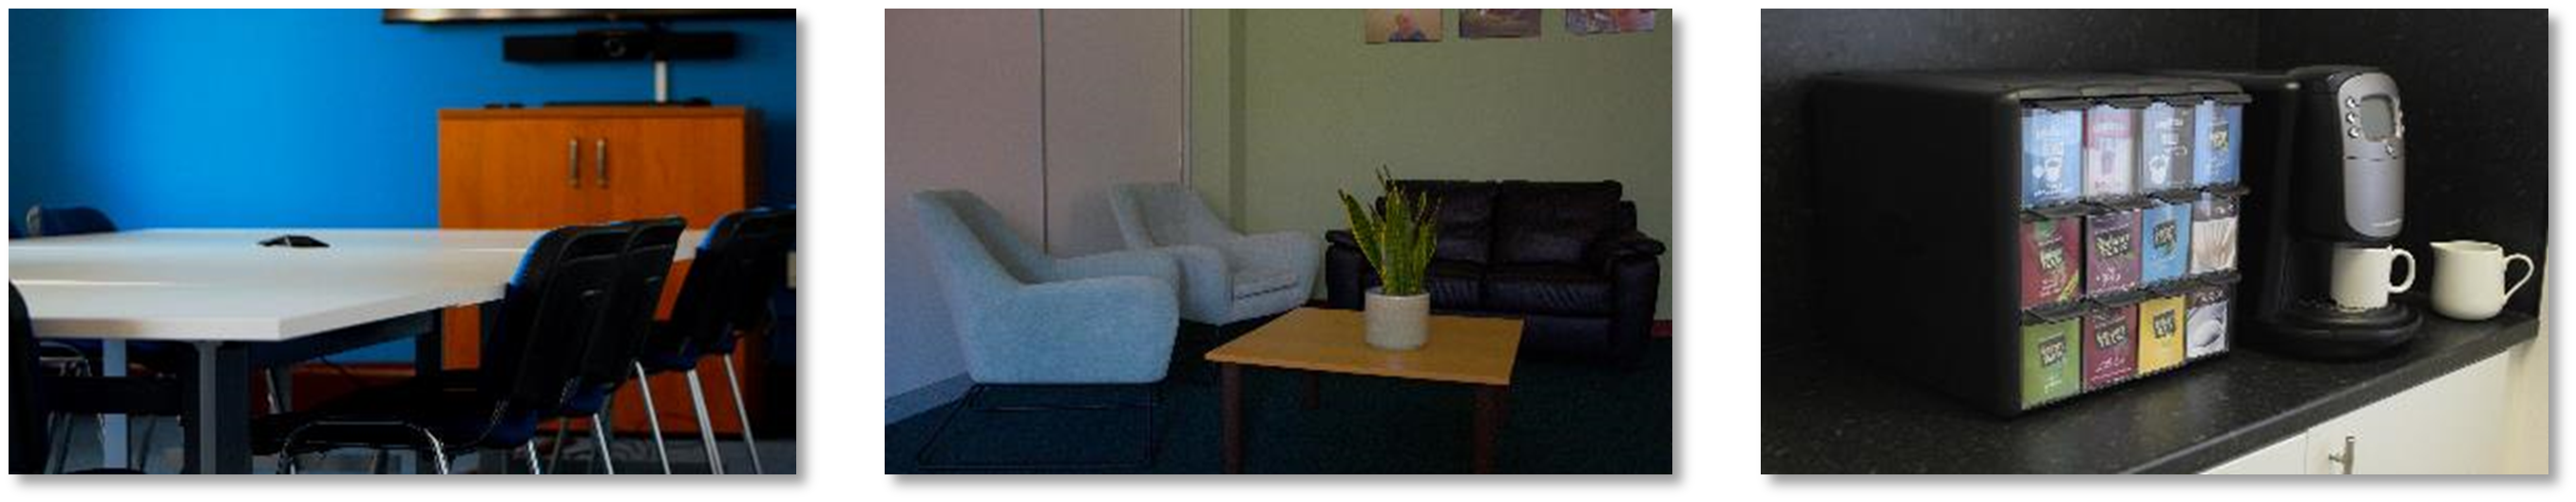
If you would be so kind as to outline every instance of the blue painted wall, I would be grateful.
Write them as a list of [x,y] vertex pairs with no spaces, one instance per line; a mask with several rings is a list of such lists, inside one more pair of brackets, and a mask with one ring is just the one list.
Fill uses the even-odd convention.
[[[434,227],[437,222],[436,110],[512,101],[649,100],[652,92],[651,65],[639,62],[524,64],[501,61],[502,36],[567,34],[582,29],[638,26],[601,23],[488,24],[443,26],[381,23],[381,10],[12,10],[9,16],[9,218],[14,234],[31,204],[88,205],[106,210],[121,227]],[[738,55],[730,60],[673,62],[673,97],[706,97],[718,104],[750,106],[762,112],[766,177],[764,203],[793,204],[796,199],[796,24],[788,20],[674,22],[679,31],[730,31],[738,36]],[[347,356],[343,360],[408,359],[408,347],[385,347]]]
[[[37,202],[98,205],[127,227],[317,226],[332,227],[425,227],[436,225],[435,110],[502,101],[649,100],[652,70],[644,63],[513,64],[499,60],[503,35],[563,33],[611,25],[581,23],[437,26],[381,23],[379,10],[12,11],[10,18],[11,215]],[[730,30],[739,36],[741,53],[732,60],[675,62],[673,95],[751,106],[764,112],[770,203],[794,202],[795,27],[789,20],[682,22],[678,30]]]

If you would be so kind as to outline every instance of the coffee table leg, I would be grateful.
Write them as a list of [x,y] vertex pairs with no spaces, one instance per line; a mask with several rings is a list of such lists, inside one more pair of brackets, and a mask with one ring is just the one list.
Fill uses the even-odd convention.
[[1486,385],[1477,387],[1476,394],[1473,447],[1474,451],[1474,474],[1494,474],[1498,432],[1504,419],[1507,407],[1507,387]]
[[1240,474],[1244,472],[1243,465],[1244,448],[1241,385],[1241,370],[1238,364],[1221,364],[1222,396],[1222,439],[1225,474]]
[[1307,371],[1302,373],[1302,382],[1303,388],[1301,400],[1302,407],[1307,410],[1314,410],[1320,408],[1320,372]]

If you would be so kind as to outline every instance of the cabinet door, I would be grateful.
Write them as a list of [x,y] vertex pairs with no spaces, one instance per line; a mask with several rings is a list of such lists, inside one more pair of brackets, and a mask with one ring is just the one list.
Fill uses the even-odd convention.
[[718,217],[750,206],[749,154],[747,150],[745,118],[739,116],[722,117],[657,117],[591,121],[586,126],[599,133],[586,147],[585,153],[598,155],[583,166],[590,185],[607,193],[609,220],[676,215],[686,218],[691,228],[709,228]]
[[589,154],[583,150],[580,120],[548,118],[475,118],[440,120],[440,211],[442,228],[544,229],[581,221],[595,221],[604,216],[600,191],[590,186],[588,174],[578,169]]
[[2342,474],[2344,465],[2327,458],[2344,454],[2347,437],[2352,438],[2352,474],[2501,474],[2505,451],[2506,361],[2501,357],[2492,357],[2311,428],[2309,435],[2308,457],[2319,473]]
[[2308,474],[2313,472],[2307,460],[2309,449],[2306,436],[2303,432],[2203,472],[2202,474],[2227,475],[2285,475]]
[[2345,453],[2346,438],[2350,438],[2355,461],[2352,474],[2499,474],[2504,460],[2503,408],[2506,361],[2499,356],[2475,364],[2321,424],[2305,432],[2210,469],[2202,474],[2343,474],[2343,463],[2332,459]]

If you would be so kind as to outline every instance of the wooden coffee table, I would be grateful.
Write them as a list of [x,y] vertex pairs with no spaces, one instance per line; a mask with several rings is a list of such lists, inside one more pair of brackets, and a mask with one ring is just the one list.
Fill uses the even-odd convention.
[[1486,475],[1494,470],[1495,439],[1507,410],[1507,396],[1523,323],[1516,319],[1478,318],[1434,315],[1429,318],[1429,342],[1413,351],[1390,351],[1369,346],[1364,340],[1365,320],[1361,311],[1300,308],[1208,353],[1205,359],[1221,364],[1222,383],[1223,445],[1226,473],[1243,473],[1244,451],[1241,368],[1251,366],[1300,371],[1304,374],[1303,407],[1314,410],[1319,404],[1319,374],[1332,373],[1465,384],[1475,389],[1473,472]]

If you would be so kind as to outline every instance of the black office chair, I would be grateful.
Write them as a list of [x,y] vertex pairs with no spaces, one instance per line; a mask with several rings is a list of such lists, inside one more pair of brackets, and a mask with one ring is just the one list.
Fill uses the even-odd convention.
[[29,237],[50,237],[115,232],[119,229],[103,211],[91,207],[79,206],[48,207],[41,205],[31,206],[25,217],[25,228]]
[[[107,214],[96,208],[84,206],[48,206],[39,204],[29,208],[24,217],[26,237],[59,237],[118,232],[119,228]],[[73,376],[97,376],[104,360],[104,344],[97,340],[56,340],[39,342],[46,365],[55,368],[55,374]],[[128,362],[151,374],[162,375],[185,371],[192,362],[193,351],[180,344],[156,342],[128,342]],[[151,442],[158,423],[146,422],[143,440],[134,442],[138,451],[131,456],[140,459],[149,459],[142,452]],[[272,395],[271,412],[281,411],[284,404]],[[106,432],[102,426],[99,432],[103,441]],[[273,389],[277,382],[268,381]]]
[[674,372],[685,374],[712,472],[726,473],[696,368],[702,358],[713,355],[723,360],[755,474],[765,472],[758,455],[757,446],[732,357],[741,334],[766,328],[769,293],[783,286],[785,244],[792,240],[793,211],[757,208],[724,215],[712,226],[697,251],[669,321],[658,325],[648,336],[645,352],[639,358],[639,370],[646,375]]
[[[583,359],[581,381],[562,409],[551,415],[558,420],[554,457],[561,458],[568,419],[589,418],[603,472],[615,475],[612,442],[611,399],[635,371],[638,356],[655,317],[681,235],[686,231],[686,220],[676,217],[631,221],[614,224],[633,229],[619,265],[617,286],[609,316]],[[656,453],[664,474],[672,473],[657,414],[648,412]],[[650,382],[638,380],[647,411],[653,409]]]
[[[44,394],[44,372],[39,370],[38,343],[22,294],[12,283],[9,288],[10,304],[10,442],[9,473],[15,475],[44,474],[54,447],[47,418],[50,414]],[[99,469],[77,472],[73,474],[142,474],[138,471],[120,469]]]
[[419,376],[398,385],[366,389],[326,403],[311,411],[274,415],[253,421],[253,446],[256,454],[283,454],[283,472],[294,473],[298,455],[344,448],[430,452],[439,473],[449,472],[448,457],[477,449],[523,450],[531,473],[542,473],[533,439],[539,419],[562,407],[580,379],[582,357],[606,319],[613,299],[619,263],[632,229],[625,227],[575,227],[558,228],[543,235],[531,248],[500,303],[500,322],[484,328],[480,369]]

